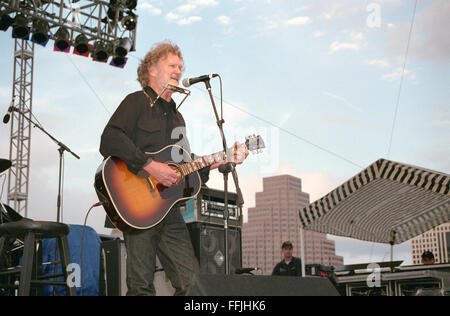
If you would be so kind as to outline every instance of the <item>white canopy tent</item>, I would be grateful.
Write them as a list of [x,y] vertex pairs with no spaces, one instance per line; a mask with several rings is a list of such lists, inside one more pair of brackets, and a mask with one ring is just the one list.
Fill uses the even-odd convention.
[[392,246],[406,241],[450,220],[450,175],[384,159],[380,159],[323,197],[317,200],[299,211],[301,229],[305,229],[340,236],[354,238],[360,240],[382,243],[388,243]]

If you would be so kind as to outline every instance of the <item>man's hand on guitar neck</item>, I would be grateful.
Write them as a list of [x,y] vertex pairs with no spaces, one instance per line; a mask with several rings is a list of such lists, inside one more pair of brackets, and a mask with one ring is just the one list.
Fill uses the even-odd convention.
[[[242,145],[237,141],[236,141],[233,146],[232,150],[233,150],[233,162],[237,165],[242,164],[249,154],[249,151],[246,146],[242,144]],[[222,162],[216,163],[212,165],[211,166],[211,170],[218,168],[221,165],[226,163],[228,161],[224,161]]]
[[179,174],[172,168],[166,164],[158,162],[153,160],[142,168],[150,174],[150,175],[160,183],[167,187],[169,187],[177,183],[179,179]]
[[247,147],[243,144],[242,145],[237,141],[236,141],[233,146],[233,162],[237,164],[242,164],[249,154],[249,151]]

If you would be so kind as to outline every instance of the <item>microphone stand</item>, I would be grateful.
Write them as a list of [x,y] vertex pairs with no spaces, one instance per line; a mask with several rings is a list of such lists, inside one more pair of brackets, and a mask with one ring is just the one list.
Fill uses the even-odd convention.
[[67,146],[48,133],[45,129],[25,115],[22,111],[15,107],[13,111],[17,112],[21,115],[32,124],[43,132],[59,146],[58,150],[59,154],[59,181],[58,185],[57,208],[57,222],[60,223],[61,207],[62,175],[62,164],[64,151],[71,153],[75,158],[80,159],[80,157],[69,149]]
[[225,136],[224,134],[223,127],[224,122],[223,118],[219,118],[218,112],[215,103],[214,98],[211,91],[210,78],[204,81],[207,90],[209,94],[210,98],[221,136],[222,140],[223,147],[226,154],[227,159],[227,163],[219,166],[219,172],[223,173],[224,181],[224,239],[225,274],[228,275],[230,271],[229,270],[229,260],[228,237],[228,221],[229,217],[228,206],[228,174],[231,172],[234,180],[237,193],[237,204],[239,209],[241,209],[244,202],[241,191],[239,185],[237,173],[235,168],[236,164],[230,158],[229,154]]

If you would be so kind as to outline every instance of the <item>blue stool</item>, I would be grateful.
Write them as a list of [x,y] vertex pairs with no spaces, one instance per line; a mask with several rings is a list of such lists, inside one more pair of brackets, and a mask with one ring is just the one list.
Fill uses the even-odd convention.
[[[12,267],[3,267],[0,271],[0,276],[9,275],[20,274],[18,289],[18,296],[26,296],[30,295],[30,288],[33,286],[50,285],[65,286],[67,296],[76,296],[76,291],[75,287],[69,287],[67,280],[68,277],[67,266],[70,262],[70,252],[67,237],[69,230],[69,226],[62,223],[39,221],[35,221],[27,218],[23,218],[14,222],[10,222],[0,225],[0,257],[4,257],[8,243],[11,239],[21,239],[24,243],[22,262],[22,266]],[[61,258],[60,262],[62,269],[62,273],[45,275],[39,275],[36,262],[38,262],[36,252],[40,240],[49,238],[56,238],[57,247]],[[48,279],[58,277],[63,275],[65,282],[50,280]],[[7,286],[17,288],[17,286],[10,284]]]

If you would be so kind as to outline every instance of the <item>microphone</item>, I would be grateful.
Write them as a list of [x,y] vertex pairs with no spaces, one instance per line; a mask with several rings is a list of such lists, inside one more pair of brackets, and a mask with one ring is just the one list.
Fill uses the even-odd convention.
[[11,114],[13,111],[18,110],[17,108],[13,106],[14,102],[14,98],[13,98],[7,112],[4,117],[3,119],[3,123],[6,124],[9,122]]
[[188,87],[199,82],[203,82],[211,79],[220,75],[216,74],[210,74],[208,75],[203,75],[198,77],[192,78],[187,78],[183,79],[182,83],[184,87],[188,88]]

